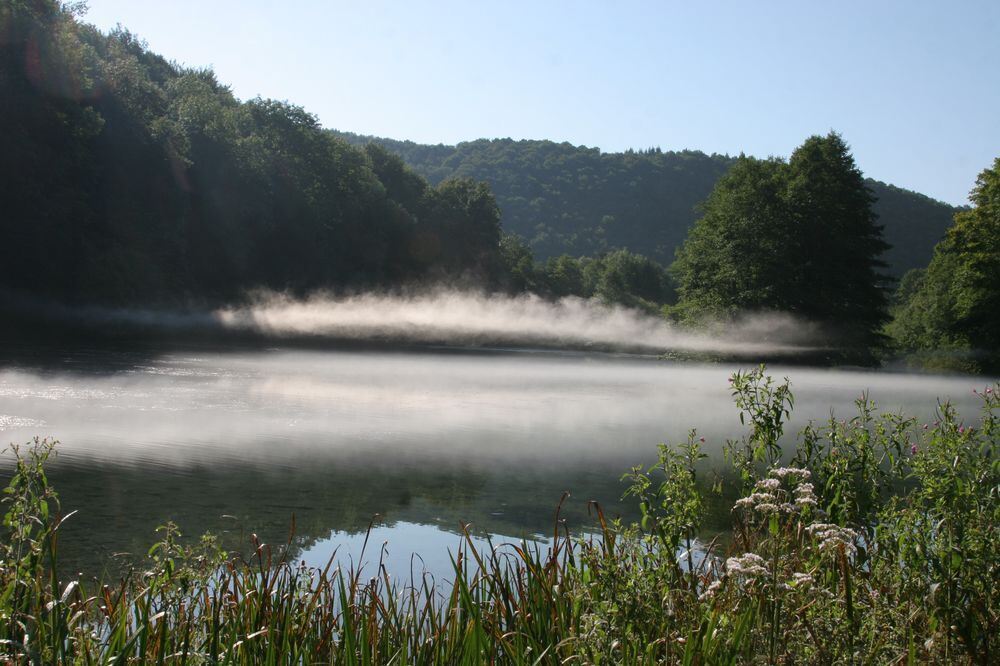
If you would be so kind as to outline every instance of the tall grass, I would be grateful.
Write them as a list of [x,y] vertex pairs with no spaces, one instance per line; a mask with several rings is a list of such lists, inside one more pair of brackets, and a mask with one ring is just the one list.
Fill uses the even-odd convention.
[[324,569],[306,568],[253,539],[250,557],[226,554],[210,536],[186,546],[172,524],[164,527],[144,566],[114,584],[95,585],[57,575],[59,527],[66,518],[44,472],[53,444],[41,440],[13,452],[17,463],[6,491],[5,539],[0,547],[0,648],[4,662],[42,664],[428,664],[513,663],[517,664],[996,663],[1000,657],[998,529],[1000,525],[999,386],[984,390],[982,417],[969,426],[947,405],[940,405],[938,421],[925,425],[897,415],[879,415],[866,396],[859,400],[854,418],[807,427],[791,451],[778,444],[793,403],[788,383],[775,383],[761,368],[732,377],[733,395],[749,432],[727,446],[727,457],[742,496],[732,509],[732,531],[724,546],[697,542],[708,498],[697,478],[700,441],[695,431],[679,447],[661,445],[655,465],[626,473],[627,493],[638,501],[643,520],[631,526],[608,520],[595,504],[599,533],[575,540],[557,517],[551,545],[476,546],[468,534],[455,548],[452,582],[437,584],[427,576],[402,583],[391,580],[379,553],[368,553],[369,568],[341,568],[334,557]]

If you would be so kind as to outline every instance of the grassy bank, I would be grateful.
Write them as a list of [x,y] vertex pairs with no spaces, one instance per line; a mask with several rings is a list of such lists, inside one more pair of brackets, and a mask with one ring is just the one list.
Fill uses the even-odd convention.
[[679,446],[661,446],[656,464],[626,473],[627,494],[639,504],[643,520],[631,526],[607,520],[597,505],[592,508],[603,529],[596,535],[575,539],[556,513],[551,549],[528,545],[481,548],[468,538],[454,545],[454,581],[392,580],[372,545],[364,568],[344,569],[334,558],[324,570],[307,568],[281,557],[282,549],[253,541],[250,558],[224,552],[210,535],[193,544],[179,539],[176,526],[165,525],[146,562],[121,580],[98,583],[59,576],[59,526],[68,519],[44,473],[52,445],[41,441],[14,451],[17,463],[5,495],[5,537],[0,550],[0,659],[13,663],[172,664],[649,663],[995,663],[1000,656],[1000,556],[1000,400],[997,385],[982,390],[983,410],[976,421],[965,421],[947,405],[939,406],[939,419],[925,425],[899,415],[879,415],[867,397],[859,399],[855,416],[806,428],[791,451],[778,446],[794,399],[787,383],[774,383],[761,369],[732,376],[732,393],[748,433],[727,446],[726,462],[740,490],[725,545],[698,542],[708,503],[718,500],[697,472],[701,441],[695,431]]

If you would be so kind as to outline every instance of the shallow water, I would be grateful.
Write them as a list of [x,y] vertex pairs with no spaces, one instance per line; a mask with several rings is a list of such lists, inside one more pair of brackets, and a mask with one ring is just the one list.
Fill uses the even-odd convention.
[[[60,544],[74,566],[97,573],[113,553],[144,554],[158,524],[174,519],[189,536],[212,530],[234,548],[253,532],[269,543],[286,543],[294,515],[293,554],[315,564],[326,559],[339,544],[352,553],[373,520],[377,546],[388,539],[392,567],[408,570],[411,553],[418,552],[433,570],[448,566],[447,548],[455,549],[462,523],[501,539],[551,534],[555,507],[564,491],[572,493],[562,513],[576,530],[592,524],[586,500],[598,500],[609,514],[632,516],[620,502],[622,473],[635,464],[653,461],[658,441],[682,441],[693,426],[706,438],[706,452],[718,458],[723,441],[743,433],[726,381],[736,364],[681,364],[648,358],[571,353],[263,349],[232,351],[204,348],[160,353],[78,349],[42,354],[9,354],[0,370],[0,439],[22,443],[37,435],[59,438],[58,456],[49,473],[67,510],[81,510],[66,523]],[[931,420],[938,398],[951,400],[971,421],[979,403],[972,390],[985,385],[984,378],[773,366],[771,373],[791,378],[796,400],[790,432],[796,432],[809,420],[853,413],[853,401],[866,389],[885,411],[900,410]]]

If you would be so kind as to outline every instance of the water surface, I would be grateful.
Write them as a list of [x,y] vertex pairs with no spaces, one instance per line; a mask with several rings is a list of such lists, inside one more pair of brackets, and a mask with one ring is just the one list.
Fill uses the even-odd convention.
[[[726,379],[739,365],[670,363],[650,358],[573,353],[485,352],[434,350],[307,350],[287,348],[228,350],[205,348],[158,353],[77,348],[56,353],[9,353],[0,368],[0,436],[4,442],[24,442],[37,435],[61,440],[50,475],[67,509],[81,510],[66,524],[61,543],[80,568],[96,569],[113,553],[141,554],[149,547],[155,526],[172,519],[189,535],[213,530],[233,547],[253,531],[272,544],[286,542],[294,515],[293,555],[321,562],[340,544],[349,552],[375,520],[377,541],[388,541],[395,566],[402,567],[413,551],[444,565],[463,523],[475,531],[513,539],[551,534],[555,508],[565,490],[571,493],[563,514],[577,530],[592,525],[587,500],[597,500],[610,515],[634,516],[621,502],[621,474],[633,465],[654,460],[656,443],[682,441],[693,426],[706,438],[706,451],[718,459],[723,441],[743,434]],[[986,384],[984,378],[773,366],[771,373],[791,378],[796,399],[790,433],[811,420],[853,413],[853,401],[867,390],[887,412],[901,409],[930,420],[938,398],[953,401],[971,421],[979,403],[971,390]]]

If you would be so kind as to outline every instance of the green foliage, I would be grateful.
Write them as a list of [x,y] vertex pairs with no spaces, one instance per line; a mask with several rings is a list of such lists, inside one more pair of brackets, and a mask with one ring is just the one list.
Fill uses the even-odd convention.
[[745,491],[752,485],[761,468],[769,469],[779,462],[781,454],[780,440],[784,433],[784,424],[790,416],[794,400],[787,377],[783,383],[776,385],[772,377],[766,374],[765,365],[746,371],[737,371],[730,379],[731,392],[736,406],[740,413],[740,423],[745,426],[750,421],[750,433],[740,441],[727,441],[725,448],[725,455],[740,476]]
[[[211,537],[187,546],[174,525],[165,525],[142,573],[107,586],[58,577],[59,503],[43,472],[52,444],[40,441],[25,450],[14,448],[15,469],[6,492],[5,538],[0,546],[0,656],[13,663],[183,663],[198,664],[319,663],[712,664],[837,663],[995,663],[1000,645],[1000,450],[1000,384],[983,390],[983,416],[976,426],[966,425],[949,405],[941,405],[939,420],[920,429],[900,415],[877,416],[874,404],[862,397],[855,418],[807,428],[794,451],[781,452],[780,445],[793,400],[788,381],[777,384],[760,368],[733,376],[733,395],[750,429],[743,445],[752,464],[734,466],[733,473],[747,472],[742,495],[733,505],[731,529],[722,539],[697,542],[707,495],[695,472],[703,455],[694,430],[680,447],[661,446],[656,464],[631,470],[627,494],[641,502],[643,522],[633,526],[610,520],[595,506],[600,532],[572,542],[557,511],[552,543],[546,549],[530,544],[478,548],[467,534],[453,556],[453,582],[439,587],[428,576],[403,584],[390,580],[380,556],[371,571],[333,566],[311,569],[288,560],[286,551],[251,538],[251,558],[224,555]],[[777,466],[789,454],[795,466]]]
[[551,258],[543,264],[535,262],[530,247],[519,237],[507,233],[501,241],[501,256],[509,288],[514,291],[528,291],[554,298],[573,296],[584,298],[595,298],[608,305],[616,304],[645,310],[657,314],[661,305],[672,302],[674,295],[672,280],[664,268],[648,258],[621,249],[601,256],[576,258],[566,255]]
[[501,259],[505,267],[508,278],[508,284],[512,291],[517,292],[529,291],[538,292],[545,279],[545,275],[540,275],[530,248],[520,237],[512,234],[503,234],[500,243]]
[[908,289],[899,296],[900,303],[888,331],[901,349],[908,352],[950,351],[973,357],[980,367],[987,369],[1000,368],[1000,287],[996,278],[1000,273],[1000,157],[991,166],[980,174],[972,193],[973,209],[955,214],[954,224],[935,249],[934,256],[925,272],[905,285]]
[[880,274],[882,252],[887,248],[872,209],[873,198],[842,139],[833,132],[825,137],[811,136],[793,154],[789,162],[742,157],[719,182],[704,205],[704,216],[695,224],[674,265],[680,295],[678,313],[690,319],[710,316],[727,318],[746,311],[782,311],[822,324],[838,345],[863,349],[880,342],[878,330],[886,318],[885,276]]
[[795,238],[794,227],[784,199],[787,166],[776,160],[763,161],[742,156],[717,184],[703,206],[704,215],[692,228],[672,267],[678,283],[680,309],[690,317],[707,316],[731,316],[743,311],[764,310],[794,311],[801,295],[796,293],[793,263],[797,248],[791,246]]
[[[535,254],[543,261],[565,254],[597,256],[615,249],[626,249],[667,266],[698,217],[697,209],[726,171],[740,159],[688,150],[676,151],[647,150],[608,154],[592,148],[548,141],[476,140],[452,146],[425,145],[335,131],[335,135],[355,145],[380,145],[401,156],[410,166],[433,183],[458,175],[488,182],[496,194],[505,231],[522,236]],[[898,277],[911,269],[927,266],[934,245],[944,233],[956,209],[922,195],[872,180],[864,181],[876,197],[873,208],[884,228],[885,239],[892,247],[883,255],[891,275]]]
[[[637,498],[642,516],[641,527],[659,540],[660,546],[673,553],[684,543],[690,556],[693,542],[699,532],[704,508],[697,487],[696,465],[708,455],[701,453],[696,431],[691,431],[686,443],[677,448],[660,444],[658,462],[645,471],[641,466],[634,467],[624,478],[631,482],[624,495]],[[663,480],[656,484],[652,476],[654,472]]]
[[232,299],[256,287],[302,292],[322,287],[369,287],[464,276],[491,286],[500,280],[499,211],[487,186],[459,178],[433,188],[397,158],[377,149],[359,150],[321,129],[315,117],[296,105],[260,98],[241,103],[210,71],[183,68],[152,53],[134,35],[121,28],[106,35],[77,20],[73,12],[52,0],[0,4],[0,122],[6,138],[0,155],[0,228],[6,241],[0,247],[0,286],[68,302],[142,303]]

